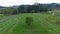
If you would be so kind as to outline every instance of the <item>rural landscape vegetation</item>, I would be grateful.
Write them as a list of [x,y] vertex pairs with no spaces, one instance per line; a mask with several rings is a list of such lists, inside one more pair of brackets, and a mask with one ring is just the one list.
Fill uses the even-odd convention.
[[35,3],[32,5],[26,5],[12,6],[8,7],[0,6],[0,34],[60,34],[60,4],[56,3],[45,4]]

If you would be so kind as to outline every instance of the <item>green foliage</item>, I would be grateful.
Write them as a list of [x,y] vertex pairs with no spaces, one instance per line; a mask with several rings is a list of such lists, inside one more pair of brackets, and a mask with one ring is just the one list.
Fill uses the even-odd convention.
[[0,9],[0,14],[6,14],[4,15],[9,14],[13,14],[26,13],[34,13],[47,12],[48,11],[48,7],[47,7],[43,5],[38,3],[39,4],[29,5],[21,5],[17,8],[10,7],[6,7],[2,9]]
[[26,21],[25,22],[27,26],[31,26],[32,21],[33,23],[33,18],[31,17],[26,17]]
[[18,11],[21,13],[36,13],[43,12],[47,12],[48,11],[48,7],[44,6],[41,4],[36,4],[32,5],[23,5],[19,6]]
[[18,13],[17,9],[13,8],[5,8],[1,9],[0,13],[3,14],[17,14]]

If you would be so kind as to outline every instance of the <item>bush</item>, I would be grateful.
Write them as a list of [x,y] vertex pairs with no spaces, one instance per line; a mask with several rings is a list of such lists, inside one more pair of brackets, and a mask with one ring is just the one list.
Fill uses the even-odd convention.
[[5,15],[9,15],[16,14],[18,13],[17,9],[13,8],[3,8],[5,9],[1,9],[0,13]]
[[25,22],[27,26],[31,26],[32,21],[33,23],[33,18],[31,17],[26,17],[26,22]]

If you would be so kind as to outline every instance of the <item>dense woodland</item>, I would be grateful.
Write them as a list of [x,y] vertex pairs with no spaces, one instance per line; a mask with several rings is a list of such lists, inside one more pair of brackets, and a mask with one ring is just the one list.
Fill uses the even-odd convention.
[[45,12],[52,11],[53,8],[56,9],[60,10],[60,4],[57,3],[45,4],[36,3],[32,5],[22,5],[9,7],[4,7],[0,6],[0,14],[13,14],[26,13],[36,13]]

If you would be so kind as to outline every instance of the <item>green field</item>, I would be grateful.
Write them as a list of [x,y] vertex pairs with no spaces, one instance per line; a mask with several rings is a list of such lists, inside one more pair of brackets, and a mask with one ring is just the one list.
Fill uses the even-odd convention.
[[[41,13],[27,13],[15,15],[5,16],[0,14],[0,34],[60,34],[60,16],[59,15],[60,13],[59,12],[55,14],[58,14],[58,16],[51,16],[50,14],[46,14],[44,13],[45,14]],[[25,18],[29,16],[29,17],[33,17],[33,19],[34,19],[31,25],[33,27],[27,28],[25,22]]]

